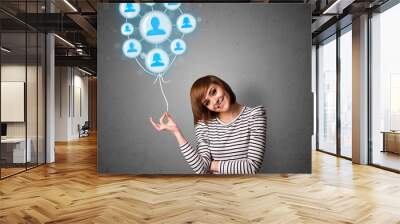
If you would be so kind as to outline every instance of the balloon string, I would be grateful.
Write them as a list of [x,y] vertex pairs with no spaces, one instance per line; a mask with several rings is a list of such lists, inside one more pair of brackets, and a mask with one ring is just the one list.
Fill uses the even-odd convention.
[[169,108],[168,101],[163,89],[162,82],[164,81],[161,74],[160,74],[158,78],[156,79],[159,79],[159,83],[161,90],[162,93],[166,103],[166,109],[167,107],[166,111],[168,112]]
[[153,85],[158,81],[159,77],[158,75],[157,78],[154,80]]
[[171,80],[165,81],[162,75],[161,78],[161,79],[163,83],[169,83],[170,81]]
[[147,73],[151,75],[153,75],[153,73],[150,73],[152,72],[146,70],[143,66],[142,64],[141,66],[140,60],[137,59],[137,56],[135,59],[139,66]]

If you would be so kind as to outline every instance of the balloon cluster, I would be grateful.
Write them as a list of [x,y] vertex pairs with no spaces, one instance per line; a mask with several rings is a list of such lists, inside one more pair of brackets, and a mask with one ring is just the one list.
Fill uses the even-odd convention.
[[196,19],[190,14],[182,12],[181,3],[120,3],[119,8],[120,14],[125,18],[125,22],[121,27],[121,34],[128,39],[123,43],[122,48],[123,53],[126,57],[134,59],[146,73],[159,77],[163,76],[171,66],[178,55],[182,55],[186,51],[187,45],[184,40],[184,36],[194,31],[197,24]]

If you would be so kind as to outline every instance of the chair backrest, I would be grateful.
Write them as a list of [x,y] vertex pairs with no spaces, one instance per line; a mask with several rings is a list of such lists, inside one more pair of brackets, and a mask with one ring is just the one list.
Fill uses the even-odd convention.
[[89,123],[90,125],[89,121],[85,121],[84,126],[83,124],[82,128],[89,128],[90,127]]

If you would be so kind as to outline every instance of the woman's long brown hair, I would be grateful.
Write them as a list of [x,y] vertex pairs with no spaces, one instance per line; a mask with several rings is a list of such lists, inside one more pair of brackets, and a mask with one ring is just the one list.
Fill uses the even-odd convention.
[[211,84],[215,84],[220,86],[222,88],[229,94],[230,98],[230,104],[236,103],[236,97],[231,88],[226,82],[216,76],[212,75],[209,75],[202,77],[195,81],[192,86],[190,91],[191,103],[194,120],[194,125],[196,125],[200,120],[206,123],[217,116],[217,113],[209,110],[206,106],[205,107],[202,102],[204,95],[205,97],[206,92]]

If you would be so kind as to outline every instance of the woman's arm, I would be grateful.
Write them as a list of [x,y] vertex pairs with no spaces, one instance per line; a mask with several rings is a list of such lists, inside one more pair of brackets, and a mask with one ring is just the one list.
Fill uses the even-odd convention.
[[[209,169],[211,162],[211,154],[208,148],[207,130],[205,126],[200,124],[196,125],[196,135],[197,149],[191,146],[182,133],[172,118],[168,113],[164,113],[160,119],[160,123],[156,124],[150,117],[150,122],[152,123],[156,130],[160,131],[165,130],[170,131],[175,136],[180,148],[183,155],[193,170],[198,174],[204,174],[209,173]],[[166,116],[168,122],[164,124],[163,120]]]
[[173,133],[176,138],[177,142],[178,142],[179,146],[186,144],[188,142],[183,135],[179,129],[178,131],[177,131]]
[[261,167],[264,156],[266,141],[266,113],[264,107],[260,106],[255,108],[252,112],[252,118],[250,126],[250,139],[247,158],[245,159],[232,160],[218,161],[213,161],[211,169],[217,165],[218,167],[218,173],[225,174],[255,174]]
[[[195,132],[196,136],[197,148],[193,147],[190,143],[186,141],[186,143],[180,146],[181,151],[188,163],[194,171],[198,174],[205,174],[210,173],[211,155],[208,145],[207,129],[204,124],[197,124],[195,127]],[[181,137],[178,136],[177,139]]]

